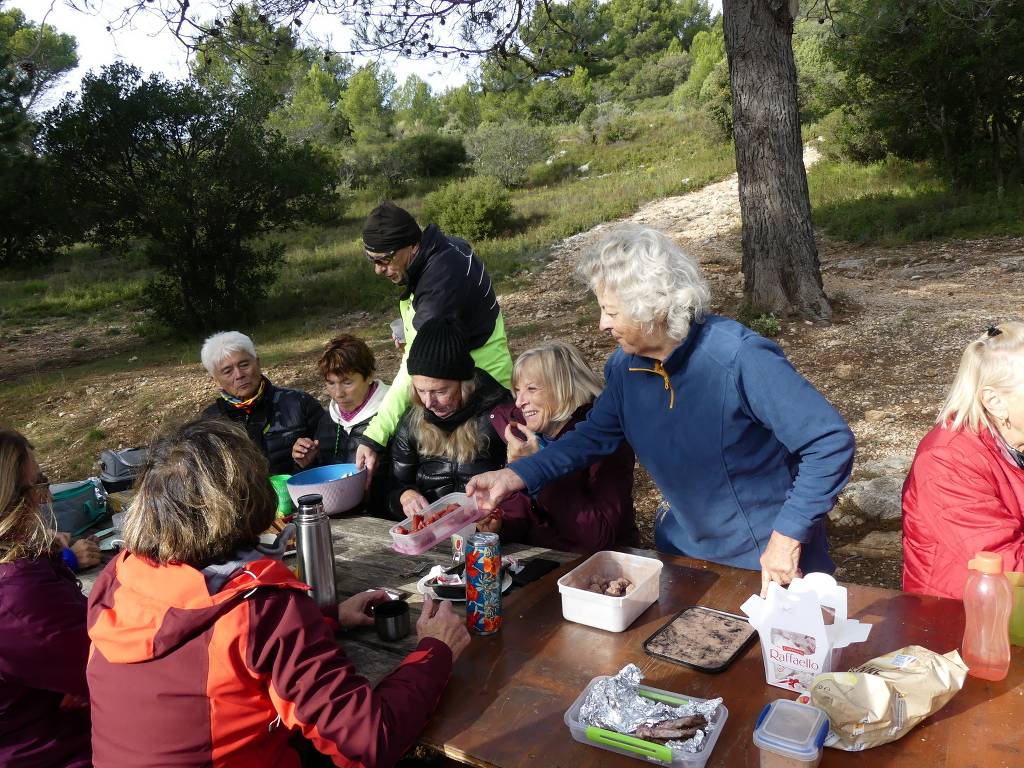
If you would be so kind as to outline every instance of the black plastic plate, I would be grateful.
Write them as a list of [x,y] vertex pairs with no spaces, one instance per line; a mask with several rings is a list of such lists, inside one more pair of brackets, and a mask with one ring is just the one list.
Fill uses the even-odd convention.
[[[756,631],[749,624],[746,617],[701,606],[687,606],[653,634],[643,644],[644,651],[652,656],[708,673],[718,673],[723,671],[757,639]],[[710,621],[712,628],[712,639],[729,646],[736,645],[735,649],[722,663],[715,665],[702,664],[696,659],[692,657],[673,656],[651,648],[651,644],[656,642],[664,634],[682,631],[696,623]],[[721,630],[713,629],[716,622],[721,622]],[[735,628],[735,622],[741,623],[743,627]]]

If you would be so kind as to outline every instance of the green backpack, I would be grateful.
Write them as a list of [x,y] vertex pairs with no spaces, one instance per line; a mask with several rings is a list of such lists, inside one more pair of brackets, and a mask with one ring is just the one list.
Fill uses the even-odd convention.
[[86,480],[50,485],[50,491],[53,498],[52,507],[54,530],[71,534],[76,537],[96,524],[107,513],[106,496],[98,479],[90,478]]

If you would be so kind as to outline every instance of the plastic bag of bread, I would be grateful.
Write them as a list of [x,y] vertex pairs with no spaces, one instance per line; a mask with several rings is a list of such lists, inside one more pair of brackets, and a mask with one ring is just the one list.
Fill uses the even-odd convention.
[[920,646],[910,646],[874,659],[847,672],[825,673],[814,678],[809,693],[810,702],[825,711],[832,725],[825,745],[849,751],[858,751],[888,743],[902,737],[921,721],[940,709],[962,688],[968,670],[956,650],[940,655]]

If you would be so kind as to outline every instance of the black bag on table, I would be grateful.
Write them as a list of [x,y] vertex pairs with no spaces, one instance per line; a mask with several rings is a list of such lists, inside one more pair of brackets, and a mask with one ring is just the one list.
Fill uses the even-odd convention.
[[99,461],[101,472],[100,479],[104,487],[108,492],[112,493],[128,489],[133,485],[135,480],[147,458],[147,448],[136,447],[118,450],[102,450]]

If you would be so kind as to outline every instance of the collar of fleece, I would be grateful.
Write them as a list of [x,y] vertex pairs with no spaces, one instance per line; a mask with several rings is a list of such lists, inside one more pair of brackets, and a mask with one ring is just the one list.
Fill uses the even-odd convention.
[[94,587],[89,603],[90,639],[107,660],[114,663],[133,663],[161,657],[202,632],[234,608],[257,587],[303,590],[310,588],[298,580],[286,566],[276,560],[264,558],[244,563],[216,594],[211,595],[203,572],[185,564],[155,565],[144,558],[123,552],[104,572]]

